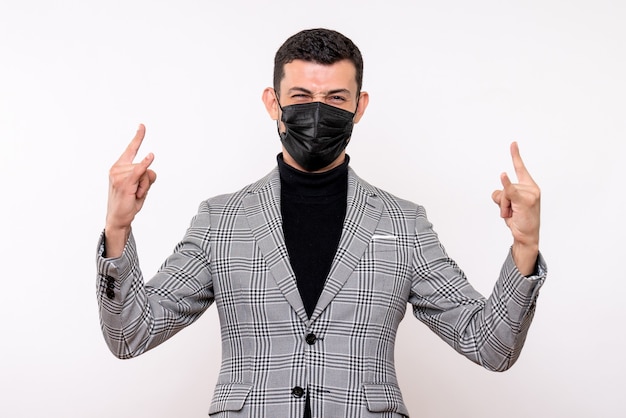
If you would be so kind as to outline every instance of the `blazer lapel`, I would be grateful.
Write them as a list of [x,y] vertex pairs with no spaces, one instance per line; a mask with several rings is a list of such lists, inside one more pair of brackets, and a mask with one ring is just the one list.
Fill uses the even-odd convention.
[[309,321],[297,287],[295,275],[290,264],[282,227],[282,219],[280,209],[280,180],[278,169],[274,169],[270,174],[250,188],[247,195],[243,200],[244,210],[252,232],[267,264],[273,278],[286,299],[301,319],[305,322]]
[[347,207],[341,239],[323,290],[310,320],[314,321],[328,305],[340,290],[355,269],[371,240],[380,219],[383,208],[383,203],[373,190],[367,190],[364,183],[349,168]]

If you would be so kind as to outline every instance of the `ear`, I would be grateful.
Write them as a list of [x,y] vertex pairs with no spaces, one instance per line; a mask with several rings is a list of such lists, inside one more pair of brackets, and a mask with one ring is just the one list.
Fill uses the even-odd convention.
[[268,113],[272,120],[278,120],[279,116],[279,109],[278,102],[276,98],[276,94],[273,88],[268,87],[264,89],[262,96],[262,100],[265,106]]
[[359,121],[363,115],[368,105],[369,101],[369,95],[367,92],[361,91],[360,95],[357,108],[355,113],[354,122],[355,124],[359,122]]

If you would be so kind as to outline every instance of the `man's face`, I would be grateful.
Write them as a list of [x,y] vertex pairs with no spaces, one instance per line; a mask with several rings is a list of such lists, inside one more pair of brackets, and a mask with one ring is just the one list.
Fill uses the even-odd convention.
[[[327,65],[301,60],[296,60],[284,65],[284,76],[280,83],[280,89],[277,93],[271,88],[264,89],[263,100],[271,118],[279,121],[279,130],[284,133],[285,128],[280,119],[281,113],[275,94],[279,94],[280,106],[284,107],[289,105],[306,103],[317,101],[355,113],[354,124],[359,121],[368,103],[368,96],[366,92],[361,92],[357,101],[357,93],[356,70],[353,63],[348,60],[342,60],[331,65]],[[342,155],[332,167],[339,164],[344,160]],[[290,157],[285,154],[285,161],[293,165]]]

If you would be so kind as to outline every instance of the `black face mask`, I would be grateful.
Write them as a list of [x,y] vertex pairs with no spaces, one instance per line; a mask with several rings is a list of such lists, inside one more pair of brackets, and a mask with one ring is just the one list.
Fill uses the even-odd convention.
[[312,102],[301,104],[297,104],[281,107],[282,113],[281,119],[287,131],[278,133],[282,143],[289,155],[303,168],[308,171],[317,171],[329,165],[338,158],[349,142],[354,124],[354,113],[320,102]]

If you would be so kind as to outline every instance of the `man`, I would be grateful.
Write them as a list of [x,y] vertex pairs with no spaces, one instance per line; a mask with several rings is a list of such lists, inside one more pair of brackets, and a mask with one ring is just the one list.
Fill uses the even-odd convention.
[[142,206],[156,175],[149,167],[155,157],[151,154],[138,163],[133,163],[145,133],[143,125],[111,171],[107,218],[98,254],[98,294],[103,332],[111,351],[120,358],[134,357],[154,347],[197,319],[215,301],[222,327],[222,365],[209,413],[215,417],[408,417],[396,379],[393,359],[396,330],[409,302],[415,315],[458,352],[490,370],[507,370],[519,356],[533,314],[538,291],[545,278],[546,266],[538,251],[540,191],[525,168],[515,143],[510,147],[519,183],[513,184],[504,173],[501,178],[503,188],[492,195],[513,235],[513,244],[491,296],[487,300],[472,288],[457,265],[446,255],[421,206],[399,199],[362,181],[350,168],[345,150],[354,125],[362,118],[370,97],[362,90],[362,59],[358,48],[343,35],[326,29],[301,31],[287,40],[275,54],[274,87],[265,89],[262,98],[271,119],[276,120],[283,149],[276,168],[265,177],[235,193],[203,201],[186,234],[154,278],[144,285],[130,224]]

